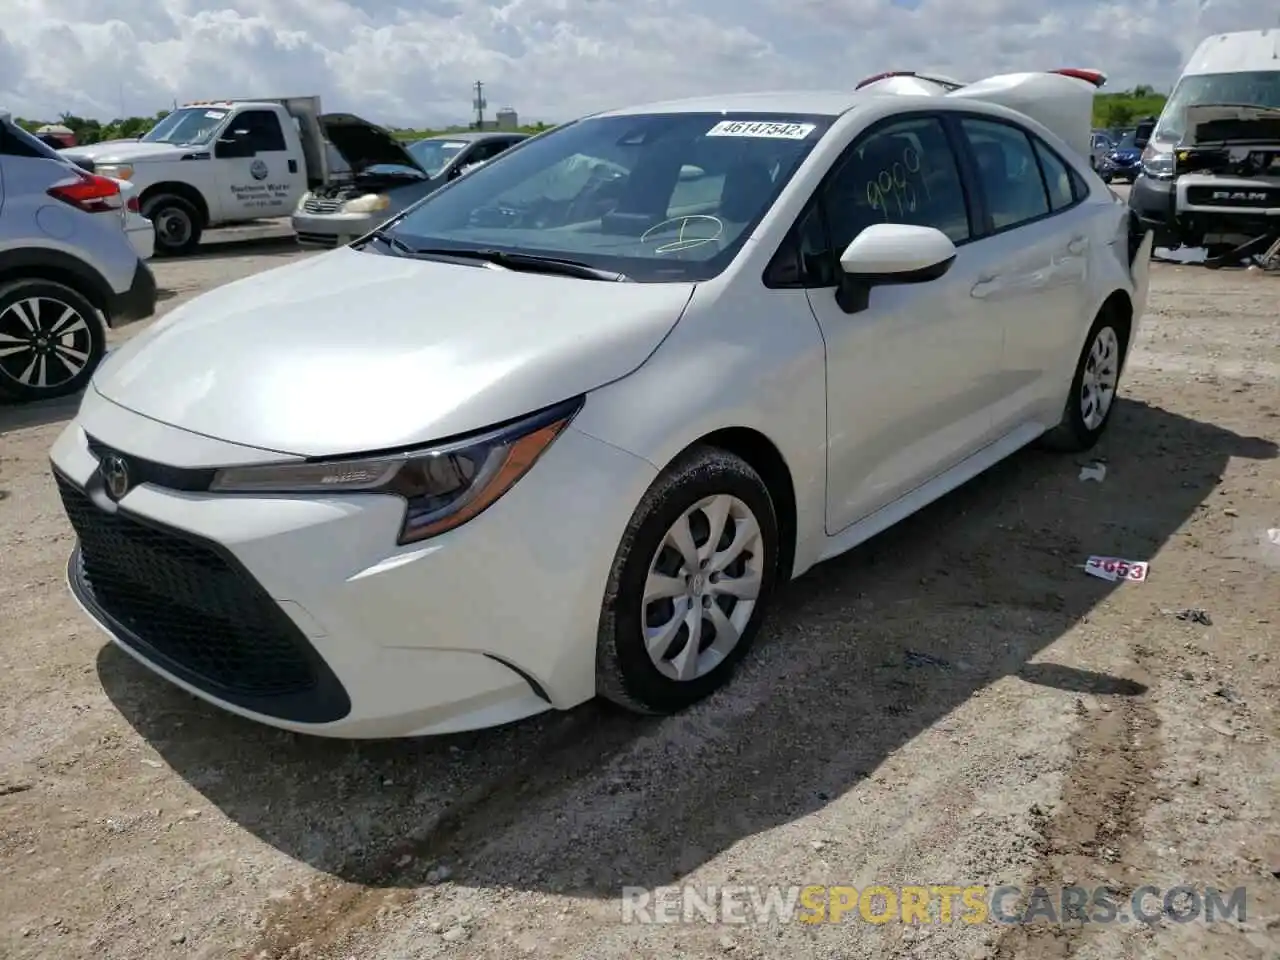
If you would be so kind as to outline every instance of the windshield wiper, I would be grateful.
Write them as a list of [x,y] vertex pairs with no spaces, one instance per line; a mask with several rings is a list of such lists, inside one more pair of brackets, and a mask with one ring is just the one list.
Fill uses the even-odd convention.
[[398,238],[394,236],[382,229],[376,229],[366,236],[366,240],[378,240],[386,244],[399,253],[412,256],[418,252]]
[[444,257],[482,261],[511,269],[561,275],[608,282],[629,282],[630,278],[622,273],[600,269],[578,261],[524,253],[519,253],[489,249],[478,250],[434,248],[418,248],[411,251],[414,255],[429,257]]

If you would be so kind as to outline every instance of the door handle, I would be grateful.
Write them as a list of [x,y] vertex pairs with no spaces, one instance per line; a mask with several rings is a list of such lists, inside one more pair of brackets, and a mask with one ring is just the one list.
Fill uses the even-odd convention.
[[992,275],[982,275],[971,289],[971,296],[980,299],[987,297],[996,290],[999,284],[999,277]]
[[1084,253],[1088,247],[1088,238],[1082,236],[1073,238],[1067,245],[1068,252],[1074,255],[1078,255]]

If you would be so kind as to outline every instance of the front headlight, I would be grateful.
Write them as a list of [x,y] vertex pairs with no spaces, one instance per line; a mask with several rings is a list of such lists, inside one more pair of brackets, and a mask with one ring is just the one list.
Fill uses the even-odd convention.
[[1160,151],[1152,145],[1148,145],[1143,151],[1141,158],[1142,171],[1146,176],[1156,179],[1169,179],[1173,176],[1174,166],[1174,159],[1172,151]]
[[133,174],[134,170],[133,166],[129,164],[101,164],[96,166],[95,172],[101,175],[121,180],[130,180]]
[[255,494],[375,493],[399,495],[407,502],[405,516],[397,542],[402,545],[424,540],[462,525],[492,505],[528,471],[579,411],[585,398],[577,397],[489,431],[426,449],[347,459],[225,468],[216,472],[209,490],[216,492]]
[[346,202],[341,209],[346,213],[373,213],[387,209],[390,205],[389,198],[384,194],[366,194]]
[[315,195],[310,191],[306,191],[300,197],[294,212],[303,211],[306,203]]

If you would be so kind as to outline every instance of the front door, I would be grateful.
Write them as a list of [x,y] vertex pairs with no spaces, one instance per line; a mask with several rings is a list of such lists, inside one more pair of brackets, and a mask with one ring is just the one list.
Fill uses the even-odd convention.
[[984,267],[971,241],[971,217],[957,162],[941,122],[935,116],[917,115],[874,128],[856,140],[823,188],[820,205],[826,212],[830,251],[835,259],[862,229],[877,221],[932,226],[949,236],[958,248],[955,264],[943,278],[924,284],[878,286],[871,291],[869,309],[851,315],[842,311],[830,286],[807,291],[826,344],[828,460],[827,529],[833,535],[911,491],[980,449],[991,439],[993,409],[999,398],[1001,324],[969,295]]
[[222,136],[247,143],[254,149],[251,157],[221,157],[217,159],[219,185],[223,195],[222,209],[227,220],[246,220],[290,215],[305,189],[306,174],[302,157],[290,151],[277,114],[273,111],[249,109],[237,114],[224,129]]

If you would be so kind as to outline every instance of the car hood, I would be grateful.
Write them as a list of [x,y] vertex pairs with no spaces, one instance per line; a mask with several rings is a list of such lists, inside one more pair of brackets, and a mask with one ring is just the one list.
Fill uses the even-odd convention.
[[695,289],[692,283],[651,284],[595,281],[378,255],[344,248],[220,287],[180,307],[107,355],[91,382],[100,395],[143,416],[216,439],[300,456],[330,456],[417,445],[491,426],[619,379],[641,365],[675,325]]
[[136,141],[113,141],[67,148],[58,151],[69,159],[73,157],[85,157],[100,165],[108,163],[131,163],[177,160],[194,152],[206,152],[211,148],[207,145],[182,145]]
[[1121,160],[1127,162],[1136,162],[1140,157],[1140,151],[1133,148],[1114,149],[1109,155],[1111,158]]
[[1185,117],[1187,135],[1182,143],[1189,146],[1224,143],[1280,143],[1280,109],[1236,104],[1201,104],[1187,107]]
[[352,114],[332,113],[323,115],[319,118],[326,138],[337,150],[353,171],[358,173],[367,167],[383,164],[409,167],[427,173],[407,150],[389,131]]

